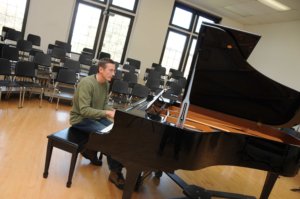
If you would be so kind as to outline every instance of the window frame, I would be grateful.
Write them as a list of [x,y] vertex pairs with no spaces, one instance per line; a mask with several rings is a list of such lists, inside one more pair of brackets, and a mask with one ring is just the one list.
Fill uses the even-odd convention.
[[[185,72],[186,66],[188,59],[188,53],[189,53],[193,38],[197,38],[198,37],[198,33],[196,31],[197,24],[199,16],[201,16],[211,20],[218,24],[223,19],[220,17],[202,10],[198,8],[193,7],[180,2],[175,1],[174,4],[171,17],[170,17],[168,30],[167,31],[159,62],[161,65],[165,53],[167,40],[168,40],[169,32],[171,31],[182,34],[186,34],[187,36],[187,42],[182,52],[181,60],[179,65],[178,70]],[[188,11],[193,13],[193,15],[189,29],[186,29],[182,27],[172,24],[173,16],[174,18],[175,10],[176,8],[180,8]],[[164,66],[167,67],[169,66]]]
[[[97,41],[99,40],[99,35],[101,26],[99,25],[102,23],[103,19],[102,15],[105,10],[105,7],[100,5],[84,1],[77,0],[76,4],[74,8],[74,15],[73,13],[70,29],[67,43],[71,44],[73,33],[75,25],[75,23],[78,12],[79,5],[80,3],[86,5],[93,7],[98,8],[102,10],[100,17],[100,19],[97,26],[98,26],[94,43],[93,48],[94,49],[96,49],[97,45]],[[77,54],[79,53],[75,52],[74,52],[71,50],[72,53]],[[94,57],[94,54],[93,55]]]
[[112,4],[112,1],[114,0],[109,0],[109,7],[123,10],[134,14],[136,13],[138,4],[139,2],[139,0],[135,0],[135,4],[134,5],[133,10],[128,9],[118,6]]
[[[120,12],[116,10],[110,10],[110,11],[119,15],[120,15],[131,18],[130,19],[130,25],[129,25],[127,34],[124,45],[122,56],[120,62],[120,63],[124,63],[125,58],[127,49],[128,47],[129,40],[130,38],[130,34],[129,34],[132,30],[134,19],[134,17],[125,13]],[[98,50],[97,53],[101,52],[101,51],[103,44],[106,32],[106,31],[108,24],[109,17],[106,17],[103,26],[103,34],[100,39]]]

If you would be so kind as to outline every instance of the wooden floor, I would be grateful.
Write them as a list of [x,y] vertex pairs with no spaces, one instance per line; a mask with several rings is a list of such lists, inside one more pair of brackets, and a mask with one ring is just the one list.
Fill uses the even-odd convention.
[[[64,198],[87,199],[105,199],[109,198],[116,199],[121,198],[122,192],[116,188],[107,180],[108,176],[108,167],[105,159],[102,167],[91,166],[88,161],[80,156],[78,158],[73,179],[73,183],[71,188],[65,188],[69,168],[70,154],[58,149],[54,149],[49,171],[49,175],[47,179],[43,179],[43,173],[46,150],[47,140],[46,136],[51,133],[60,130],[69,126],[69,112],[71,107],[67,105],[60,105],[59,110],[55,111],[55,104],[51,104],[44,99],[43,108],[38,108],[38,99],[26,99],[22,109],[17,108],[18,103],[17,99],[9,99],[0,102],[0,199],[60,199]],[[176,171],[180,176],[190,184],[196,184],[205,188],[223,191],[236,192],[242,194],[252,195],[258,197],[262,187],[266,173],[258,170],[228,166],[217,166],[194,172]],[[163,198],[174,198],[182,197],[182,191],[164,174],[160,180],[150,177],[146,179],[139,192],[134,194],[134,199]],[[290,191],[291,188],[300,188],[300,174],[293,178],[280,177],[275,186],[271,194],[270,199],[300,199],[300,193]]]

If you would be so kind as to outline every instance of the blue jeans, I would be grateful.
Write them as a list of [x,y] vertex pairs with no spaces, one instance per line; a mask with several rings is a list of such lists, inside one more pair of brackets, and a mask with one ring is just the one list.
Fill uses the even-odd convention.
[[[78,129],[83,132],[88,133],[88,134],[94,132],[101,134],[101,130],[103,129],[112,123],[111,121],[106,118],[102,118],[98,120],[94,120],[87,118],[84,119],[78,123],[73,125],[72,127]],[[111,156],[107,156],[107,160],[109,167],[110,170],[117,172],[121,172],[123,165],[119,162],[111,158]],[[91,154],[95,154],[98,152],[96,151],[92,151],[88,149],[84,149],[89,153]]]
[[93,133],[91,132],[100,133],[101,135],[101,130],[103,129],[112,123],[111,121],[106,118],[102,118],[98,120],[88,119],[90,118],[85,118],[80,122],[71,126],[77,129],[86,133]]

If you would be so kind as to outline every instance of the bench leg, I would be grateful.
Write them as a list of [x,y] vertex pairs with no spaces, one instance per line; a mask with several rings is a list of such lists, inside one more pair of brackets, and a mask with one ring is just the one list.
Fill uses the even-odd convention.
[[49,177],[48,176],[48,172],[51,158],[52,154],[53,146],[52,141],[48,139],[47,150],[46,155],[45,166],[43,176],[45,178]]
[[68,180],[66,185],[69,189],[70,188],[72,183],[72,179],[76,163],[78,155],[78,152],[73,152],[72,154],[70,166]]

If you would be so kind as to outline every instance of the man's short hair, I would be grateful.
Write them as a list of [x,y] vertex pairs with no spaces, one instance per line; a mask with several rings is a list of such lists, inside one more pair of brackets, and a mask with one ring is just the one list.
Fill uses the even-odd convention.
[[104,70],[106,68],[106,64],[110,63],[111,64],[115,64],[115,63],[112,59],[108,58],[103,58],[99,60],[98,63],[98,72],[101,66]]

